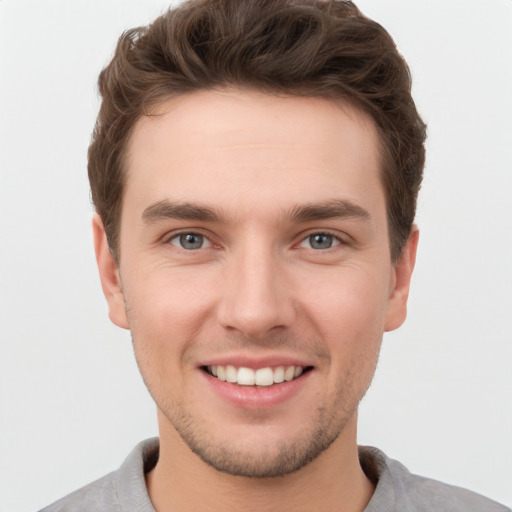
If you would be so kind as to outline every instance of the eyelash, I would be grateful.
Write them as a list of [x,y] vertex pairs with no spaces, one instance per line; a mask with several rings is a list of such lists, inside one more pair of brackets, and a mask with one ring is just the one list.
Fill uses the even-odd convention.
[[311,246],[313,237],[323,237],[331,239],[331,246],[324,248],[320,248],[308,247],[314,250],[320,252],[325,252],[330,250],[341,245],[347,245],[341,237],[334,234],[328,231],[316,231],[308,234],[303,238],[301,240],[298,246],[303,248],[303,244],[309,242]]
[[[200,249],[208,248],[214,245],[212,241],[211,241],[209,237],[199,232],[193,231],[185,231],[176,233],[166,239],[166,243],[174,246],[184,251],[189,252],[194,252]],[[187,249],[182,246],[178,245],[181,238],[187,236],[191,236],[200,237],[203,243],[207,242],[208,245],[206,247],[202,246],[195,249]],[[178,242],[175,244],[172,242],[176,240]]]
[[[208,236],[202,233],[195,231],[183,231],[166,238],[166,243],[172,245],[177,248],[189,253],[199,251],[197,250],[215,247],[219,247],[221,246],[216,246]],[[311,249],[317,252],[325,252],[342,245],[347,245],[347,242],[338,235],[336,235],[328,231],[314,231],[303,235],[299,243],[294,246],[300,248],[302,247]],[[324,248],[305,247],[302,245],[309,241],[311,246],[312,238],[321,236],[331,238],[331,246]],[[200,237],[202,242],[201,246],[193,249],[185,249],[180,242],[181,237],[185,237],[190,236]],[[207,246],[204,246],[204,242],[206,242]],[[172,242],[176,240],[176,244]]]

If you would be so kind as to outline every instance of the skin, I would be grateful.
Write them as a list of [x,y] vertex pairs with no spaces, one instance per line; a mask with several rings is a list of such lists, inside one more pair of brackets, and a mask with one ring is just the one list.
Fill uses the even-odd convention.
[[[358,405],[373,377],[383,333],[403,324],[418,235],[414,228],[399,260],[392,264],[389,249],[385,196],[380,180],[379,140],[372,119],[353,107],[322,99],[275,97],[252,91],[224,90],[186,94],[160,105],[155,116],[140,118],[129,141],[126,184],[120,230],[120,261],[117,267],[109,250],[100,218],[93,222],[98,267],[112,322],[131,331],[137,360],[146,384],[157,405],[161,446],[159,462],[147,477],[149,495],[158,512],[174,510],[330,510],[363,511],[374,490],[359,466],[356,439]],[[291,395],[269,406],[245,396],[235,404],[217,391],[215,379],[204,372],[203,365],[234,360],[258,364],[266,360],[277,364],[288,357],[310,368]],[[183,247],[181,234],[195,234],[196,248]],[[320,246],[310,237],[321,234]]]

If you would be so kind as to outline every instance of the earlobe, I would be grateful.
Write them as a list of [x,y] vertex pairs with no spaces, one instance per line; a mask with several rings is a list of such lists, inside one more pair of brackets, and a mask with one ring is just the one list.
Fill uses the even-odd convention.
[[111,253],[106,236],[103,223],[99,215],[95,214],[93,218],[92,225],[96,259],[100,277],[102,289],[108,304],[110,320],[117,326],[127,329],[129,328],[125,303],[120,280],[118,267]]
[[409,237],[404,246],[400,257],[394,265],[394,277],[388,305],[385,327],[385,331],[391,331],[396,329],[402,325],[406,318],[407,314],[407,304],[412,274],[415,265],[417,248],[419,237],[419,231],[416,225],[413,225]]

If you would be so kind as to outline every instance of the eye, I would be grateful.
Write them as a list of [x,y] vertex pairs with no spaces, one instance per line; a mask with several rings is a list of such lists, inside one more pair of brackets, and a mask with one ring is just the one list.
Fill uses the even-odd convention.
[[171,238],[169,241],[171,244],[177,247],[188,251],[192,251],[212,246],[211,243],[205,236],[197,233],[182,233]]
[[300,243],[300,247],[304,247],[311,248],[317,250],[324,250],[329,249],[334,246],[340,245],[340,240],[336,237],[327,233],[316,233],[311,235],[306,238]]

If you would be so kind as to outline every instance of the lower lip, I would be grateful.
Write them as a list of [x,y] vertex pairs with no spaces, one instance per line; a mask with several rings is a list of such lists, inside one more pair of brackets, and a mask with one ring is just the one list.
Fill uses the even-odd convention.
[[269,409],[284,403],[297,395],[311,375],[312,370],[307,371],[294,380],[268,386],[261,387],[249,386],[242,386],[235,384],[222,381],[202,370],[199,370],[216,394],[226,401],[239,408],[250,409]]

